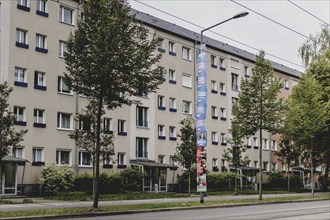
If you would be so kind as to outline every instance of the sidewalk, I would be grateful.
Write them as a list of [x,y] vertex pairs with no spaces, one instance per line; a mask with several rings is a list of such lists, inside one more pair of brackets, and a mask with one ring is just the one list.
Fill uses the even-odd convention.
[[[1,205],[1,212],[9,211],[28,210],[46,209],[61,208],[92,207],[93,201],[65,201],[44,200],[41,198],[31,198],[33,201],[33,203],[22,203],[24,198],[9,198],[4,200],[6,200],[14,202],[18,204],[7,204]],[[199,202],[199,196],[193,196],[185,198],[178,198],[158,199],[136,200],[105,201],[99,201],[99,206],[125,205],[134,204],[147,204],[154,203],[189,202]],[[226,196],[205,196],[205,202],[210,201],[238,200],[247,199],[257,199],[260,197],[257,195],[230,195]],[[311,193],[294,193],[290,194],[267,194],[263,195],[263,198],[273,198],[296,197],[301,197],[310,196],[311,198]],[[315,196],[322,196],[326,195],[330,196],[330,192],[325,192],[323,193],[315,193]]]

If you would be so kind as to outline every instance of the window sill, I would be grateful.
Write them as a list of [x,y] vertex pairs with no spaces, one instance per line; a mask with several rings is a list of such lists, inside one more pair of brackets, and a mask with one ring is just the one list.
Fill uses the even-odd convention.
[[218,119],[218,116],[212,116],[212,119]]
[[158,110],[166,110],[166,107],[162,106],[158,106]]
[[220,95],[225,96],[226,96],[226,92],[220,92]]
[[118,135],[121,136],[127,136],[127,132],[118,132]]
[[287,87],[285,87],[285,90],[289,90],[289,88]]
[[176,53],[171,51],[169,51],[169,55],[174,56],[176,56]]
[[111,164],[105,164],[104,163],[103,168],[111,168],[109,169],[113,168],[113,165]]
[[37,10],[36,13],[36,14],[44,17],[48,17],[50,15],[46,12],[45,12]]
[[218,142],[212,141],[212,145],[218,145]]
[[220,67],[220,70],[225,71],[227,69],[224,67]]
[[74,96],[73,95],[72,91],[71,93],[62,92],[58,91],[58,94],[70,96]]
[[247,78],[250,78],[250,75],[245,74],[246,79]]
[[34,88],[34,89],[41,90],[45,91],[47,88],[46,86],[35,85]]
[[216,94],[217,94],[217,90],[211,90],[211,93]]
[[79,168],[92,168],[94,166],[90,165],[78,165]]
[[184,115],[192,115],[192,113],[187,112],[183,112]]
[[247,145],[247,148],[252,148],[252,146],[251,145]]
[[163,140],[167,139],[166,138],[165,136],[158,136],[158,139]]
[[177,109],[171,108],[168,110],[171,112],[177,112]]
[[225,121],[226,121],[226,117],[221,117],[220,120]]
[[178,140],[177,139],[177,137],[170,137],[169,140],[174,141]]
[[113,131],[111,130],[106,130],[102,132],[105,134],[113,134]]
[[64,21],[59,20],[61,21],[58,21],[63,24],[69,25],[74,27],[75,25],[72,23],[68,23]]
[[166,50],[162,48],[158,48],[158,51],[162,53],[165,53],[166,51]]
[[143,129],[148,129],[149,131],[149,127],[145,126],[138,126],[137,124],[136,128]]
[[221,146],[227,146],[227,143],[221,143]]
[[123,169],[127,168],[127,165],[118,165],[117,168],[119,169]]
[[28,83],[24,82],[20,82],[16,81],[14,83],[15,86],[26,87],[28,87]]
[[169,80],[169,83],[172,84],[176,84],[176,80]]
[[212,167],[212,171],[214,172],[218,172],[219,170],[219,168],[217,167]]
[[217,68],[217,65],[213,64],[211,64],[212,69],[213,68]]
[[74,131],[70,128],[61,128],[57,127],[57,130],[64,131]]
[[18,3],[17,7],[18,9],[29,12],[30,10],[30,8],[26,6],[20,5]]
[[252,147],[255,149],[259,149],[259,147],[257,146]]
[[14,121],[14,125],[22,126],[26,126],[27,124],[27,122],[23,121]]
[[45,162],[37,161],[39,162],[32,162],[32,166],[44,166],[45,164]]
[[33,127],[43,128],[46,128],[46,124],[44,123],[35,123],[34,122]]
[[191,62],[191,59],[187,58],[182,58],[183,60]]
[[16,42],[15,46],[16,44],[16,46],[21,48],[28,49],[29,47],[29,45],[28,44]]
[[38,52],[44,53],[48,53],[48,49],[37,47],[34,49]]

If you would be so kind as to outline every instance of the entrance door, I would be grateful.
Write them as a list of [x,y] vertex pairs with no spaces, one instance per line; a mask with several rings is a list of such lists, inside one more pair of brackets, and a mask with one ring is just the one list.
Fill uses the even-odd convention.
[[2,166],[2,182],[1,186],[2,190],[2,194],[7,195],[16,195],[17,193],[16,175],[17,165],[16,163],[4,163]]

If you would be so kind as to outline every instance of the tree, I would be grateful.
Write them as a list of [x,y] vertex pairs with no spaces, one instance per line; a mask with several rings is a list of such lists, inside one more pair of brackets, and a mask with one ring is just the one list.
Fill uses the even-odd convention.
[[[246,166],[249,162],[248,158],[246,155],[243,159],[242,153],[244,153],[246,149],[246,147],[243,140],[244,136],[238,122],[235,117],[234,117],[231,122],[231,128],[229,131],[231,134],[231,138],[229,138],[228,142],[231,146],[225,150],[223,156],[229,163],[232,163],[235,169],[235,173],[237,174],[237,168],[239,167]],[[237,193],[238,187],[237,177],[236,179],[235,177],[235,193]],[[234,104],[232,111],[233,112],[238,111],[238,106]],[[237,113],[233,114],[237,116]]]
[[248,137],[254,135],[259,130],[260,135],[259,158],[260,169],[259,170],[260,175],[259,183],[260,181],[259,190],[259,199],[262,200],[262,130],[270,132],[274,134],[279,132],[283,119],[283,114],[285,107],[285,103],[283,99],[279,99],[278,95],[283,85],[281,82],[273,77],[273,70],[270,61],[265,60],[265,54],[262,50],[257,57],[255,67],[252,76],[249,78],[243,79],[241,83],[241,90],[239,94],[239,99],[236,104],[237,106],[237,111],[233,111],[232,114],[238,124],[243,135]]
[[300,145],[305,155],[309,161],[311,172],[311,185],[312,193],[314,196],[314,171],[316,166],[320,164],[319,154],[317,146],[317,135],[321,132],[325,131],[329,114],[328,107],[329,103],[325,103],[322,99],[323,93],[324,91],[313,74],[306,74],[301,79],[298,85],[294,87],[293,91],[289,99],[287,116],[286,117],[288,131],[290,136],[295,143]]
[[95,189],[93,207],[98,208],[99,188],[99,171],[100,149],[100,128],[102,111],[104,106],[110,109],[114,109],[123,105],[139,104],[137,96],[148,93],[154,92],[163,81],[163,68],[155,66],[162,56],[156,53],[155,49],[159,40],[154,37],[149,38],[148,30],[136,21],[130,14],[129,7],[117,0],[87,0],[82,2],[83,19],[78,22],[77,30],[69,36],[67,43],[68,51],[65,55],[66,71],[65,76],[66,82],[75,92],[83,94],[97,101],[96,119],[95,170]]
[[9,104],[8,103],[9,96],[13,88],[9,88],[7,82],[2,83],[4,84],[0,83],[0,161],[4,156],[8,155],[11,146],[15,147],[16,146],[22,141],[23,141],[23,137],[27,130],[22,130],[18,131],[13,127],[15,119],[15,115],[12,112],[8,111]]
[[177,136],[180,137],[181,143],[177,145],[175,154],[174,155],[175,160],[183,167],[187,169],[188,175],[189,176],[188,183],[188,189],[189,195],[191,194],[190,189],[191,191],[191,180],[190,171],[192,167],[196,162],[196,141],[197,139],[196,134],[196,130],[194,124],[194,120],[191,116],[179,122],[181,123],[179,124],[183,126],[180,128],[180,134]]
[[305,66],[309,66],[316,58],[318,56],[325,53],[330,47],[330,26],[325,24],[325,25],[321,26],[321,32],[314,36],[312,34],[310,37],[299,49],[299,54]]
[[[282,166],[285,165],[287,166],[287,171],[288,187],[287,189],[289,193],[290,191],[290,168],[296,164],[296,159],[299,158],[300,154],[300,152],[296,145],[285,135],[290,131],[284,131],[283,130],[282,135],[280,142],[280,149],[275,153],[282,165]],[[284,126],[284,129],[288,127]]]

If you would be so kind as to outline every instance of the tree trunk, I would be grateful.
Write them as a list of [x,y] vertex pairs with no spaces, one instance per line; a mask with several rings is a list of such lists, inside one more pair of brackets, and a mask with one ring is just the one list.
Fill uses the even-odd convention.
[[188,172],[188,191],[189,197],[191,194],[191,175],[190,170],[191,170],[189,167]]
[[288,165],[287,175],[288,181],[288,194],[290,191],[290,168],[289,170],[290,166]]
[[94,191],[93,194],[94,195],[93,200],[93,208],[98,208],[99,192],[99,186],[100,164],[99,159],[100,161],[100,130],[101,116],[103,103],[103,99],[102,96],[99,100],[98,106],[97,119],[97,123],[96,134],[97,138],[96,142],[95,153],[96,157],[95,158],[95,178],[93,190]]
[[[236,175],[235,177],[235,194],[237,194],[237,192],[238,188],[237,190],[238,186],[236,185],[238,185],[237,181],[237,177]],[[237,175],[237,167],[235,167],[235,174]]]
[[262,185],[263,177],[262,164],[263,166],[262,161],[262,130],[260,127],[260,139],[259,154],[260,167],[259,168],[259,200],[262,200]]

